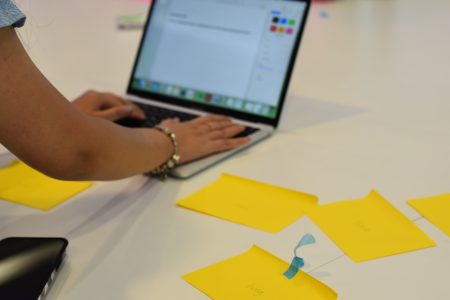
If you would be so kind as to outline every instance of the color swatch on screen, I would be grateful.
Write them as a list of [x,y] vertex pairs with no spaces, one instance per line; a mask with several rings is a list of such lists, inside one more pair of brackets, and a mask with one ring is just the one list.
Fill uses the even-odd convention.
[[253,246],[252,248],[241,254],[218,263],[183,276],[183,279],[213,299],[234,300],[260,299],[263,300],[296,300],[300,299],[317,300],[332,300],[337,299],[337,294],[330,288],[311,276],[301,271],[295,277],[290,280],[285,277],[283,273],[288,266],[288,264],[257,246]]
[[289,19],[284,17],[280,17],[281,13],[280,11],[276,11],[272,12],[273,16],[271,20],[271,24],[268,31],[272,32],[285,33],[291,36],[294,32],[294,27],[296,24],[296,20],[294,19]]
[[436,246],[434,242],[411,221],[402,214],[380,195],[376,191],[372,191],[367,197],[357,200],[339,201],[334,203],[318,206],[308,212],[308,215],[321,229],[332,240],[354,261],[359,262],[382,257],[406,252],[428,247]]
[[273,233],[277,232],[292,223],[307,212],[311,207],[315,206],[318,200],[316,196],[247,179],[228,174],[223,174],[219,179],[197,192],[177,202],[179,206],[190,209],[227,220],[262,230]]
[[7,167],[0,169],[0,198],[8,201],[42,210],[49,210],[92,185],[92,182],[77,182],[56,180],[45,175],[33,169],[22,162],[14,161]]
[[444,194],[431,197],[424,198],[418,199],[414,199],[407,201],[411,206],[437,227],[443,231],[446,235],[450,237],[450,194]]

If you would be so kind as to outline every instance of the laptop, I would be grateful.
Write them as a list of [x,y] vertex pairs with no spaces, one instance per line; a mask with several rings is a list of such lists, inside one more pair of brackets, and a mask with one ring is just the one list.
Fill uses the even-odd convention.
[[183,122],[205,114],[219,114],[227,116],[246,126],[246,130],[239,135],[248,135],[251,141],[244,146],[181,165],[171,170],[170,175],[179,178],[187,178],[271,135],[279,123],[291,75],[310,5],[310,0],[153,0],[149,12],[138,52],[127,89],[127,97],[146,112],[147,120],[143,122],[124,120],[117,122],[125,126],[153,127],[165,119],[177,117]]

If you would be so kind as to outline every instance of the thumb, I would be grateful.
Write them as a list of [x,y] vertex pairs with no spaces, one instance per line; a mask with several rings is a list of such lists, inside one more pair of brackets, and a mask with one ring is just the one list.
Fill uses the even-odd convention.
[[98,110],[97,116],[103,118],[107,119],[111,121],[115,121],[123,118],[128,117],[132,114],[134,107],[130,105],[120,105],[122,106],[117,106],[106,109],[99,111]]

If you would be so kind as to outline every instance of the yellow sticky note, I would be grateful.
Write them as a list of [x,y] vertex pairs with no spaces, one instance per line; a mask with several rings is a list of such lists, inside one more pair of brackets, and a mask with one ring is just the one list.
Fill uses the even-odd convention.
[[255,245],[251,249],[239,255],[216,264],[183,276],[183,279],[213,299],[218,300],[246,300],[250,299],[273,300],[296,300],[300,299],[315,300],[328,300],[337,299],[337,294],[330,288],[311,276],[301,271],[296,276],[289,281],[283,274],[290,265]]
[[35,170],[21,162],[15,161],[10,165],[0,170],[0,199],[6,200],[20,204],[43,210],[49,210],[64,201],[89,187],[93,182],[77,182],[56,180],[45,175]]
[[208,186],[186,198],[178,201],[177,205],[190,209],[227,220],[273,233],[277,232],[293,222],[301,216],[309,209],[316,204],[318,200],[316,196],[271,185],[227,174],[223,174],[220,178]]
[[359,200],[341,201],[317,207],[308,213],[312,220],[353,260],[359,262],[396,254],[428,247],[435,246],[435,243],[412,222],[401,213],[380,195],[376,191],[372,191],[367,197]]
[[408,201],[408,203],[426,218],[450,237],[450,194],[441,195],[419,199],[413,199]]

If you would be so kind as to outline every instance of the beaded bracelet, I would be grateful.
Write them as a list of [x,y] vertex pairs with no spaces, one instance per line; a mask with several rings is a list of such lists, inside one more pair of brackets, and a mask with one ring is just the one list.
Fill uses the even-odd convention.
[[154,128],[165,134],[168,138],[169,137],[172,143],[173,147],[173,153],[171,157],[163,164],[155,169],[149,172],[149,173],[152,177],[156,177],[160,179],[160,180],[164,180],[167,176],[169,171],[176,166],[176,165],[180,159],[180,156],[178,152],[178,145],[175,133],[168,128],[163,126],[158,125],[154,127]]

